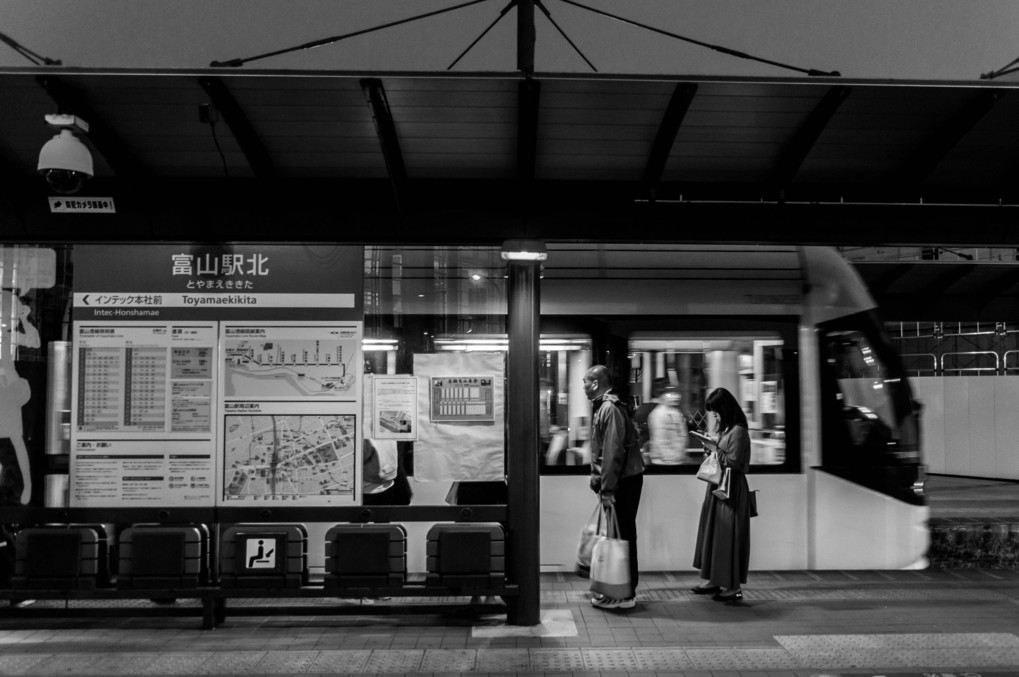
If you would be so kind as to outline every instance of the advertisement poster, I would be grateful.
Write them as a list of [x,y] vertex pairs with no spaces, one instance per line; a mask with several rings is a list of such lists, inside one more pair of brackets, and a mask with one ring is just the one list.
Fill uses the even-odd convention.
[[363,247],[211,244],[168,245],[83,245],[75,249],[74,337],[72,375],[71,507],[173,506],[208,507],[223,503],[323,505],[360,503],[360,435],[363,313]]
[[405,441],[417,439],[417,377],[408,375],[374,375],[372,383],[373,422],[374,426],[372,437],[378,440],[401,440]]
[[360,411],[361,323],[261,322],[257,324],[221,323],[223,353],[221,382],[223,387],[222,500],[229,503],[278,504],[360,504],[359,424]]
[[70,465],[70,505],[83,507],[121,505],[158,506],[169,500],[178,506],[208,506],[215,493],[215,369],[217,362],[217,333],[215,323],[116,323],[100,322],[75,324],[71,403],[73,423]]

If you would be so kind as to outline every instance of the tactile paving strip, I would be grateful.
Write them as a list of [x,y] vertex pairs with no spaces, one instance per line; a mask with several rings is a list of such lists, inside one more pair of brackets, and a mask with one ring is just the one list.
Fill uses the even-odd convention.
[[153,655],[149,653],[125,652],[123,653],[104,653],[100,659],[90,664],[87,670],[92,674],[113,676],[122,675],[137,675],[143,673],[152,661]]
[[378,650],[373,651],[364,668],[363,672],[388,673],[395,673],[418,672],[425,650]]
[[33,665],[29,674],[38,675],[66,675],[93,674],[90,666],[102,658],[103,654],[87,654],[75,653],[73,654],[62,654],[50,656],[43,661]]
[[941,668],[1012,667],[1019,661],[1019,637],[1008,633],[962,633],[950,634],[928,633],[903,633],[899,634],[866,634],[791,636],[777,636],[776,640],[805,667],[848,668],[863,666],[879,668]]
[[426,650],[420,666],[420,672],[442,673],[475,671],[475,667],[477,654],[476,650]]
[[477,652],[476,663],[476,671],[490,673],[501,672],[527,672],[530,668],[530,656],[527,650],[511,649],[486,649]]
[[540,671],[571,671],[584,669],[584,661],[580,650],[572,649],[540,649],[530,651],[531,670]]
[[[205,651],[162,653],[152,657],[137,673],[143,675],[169,675],[192,674],[211,657],[212,653]],[[0,674],[4,674],[1,669]]]
[[741,652],[733,648],[723,648],[719,649],[685,649],[695,670],[735,670],[750,669],[750,665],[740,656]]
[[782,647],[769,648],[738,649],[737,652],[747,669],[763,670],[768,669],[790,669],[800,667],[799,661]]
[[36,654],[13,654],[11,655],[0,655],[0,675],[6,675],[41,674],[33,669],[48,657],[46,655]]
[[320,652],[306,672],[314,674],[319,673],[327,674],[357,673],[362,671],[372,652],[371,650],[326,650]]
[[588,670],[601,671],[628,671],[640,669],[640,663],[631,649],[584,649],[582,653],[585,666]]
[[217,653],[213,655],[195,671],[195,674],[209,674],[213,675],[230,674],[246,674],[254,672],[254,667],[265,655],[265,651],[233,651],[229,653]]
[[681,649],[634,649],[633,652],[638,662],[639,669],[643,671],[679,671],[692,669],[693,665],[686,652]]
[[317,657],[318,651],[288,651],[274,650],[266,653],[265,657],[257,663],[254,669],[255,673],[270,674],[287,674],[304,673]]

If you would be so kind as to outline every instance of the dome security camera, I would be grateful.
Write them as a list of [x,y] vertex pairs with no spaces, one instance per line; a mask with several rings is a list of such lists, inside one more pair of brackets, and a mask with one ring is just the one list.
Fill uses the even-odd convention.
[[48,141],[40,151],[38,172],[43,175],[52,190],[63,195],[78,193],[86,180],[94,175],[93,160],[88,148],[76,137],[75,130],[88,131],[88,124],[76,116],[68,115],[45,115],[46,122],[60,133]]

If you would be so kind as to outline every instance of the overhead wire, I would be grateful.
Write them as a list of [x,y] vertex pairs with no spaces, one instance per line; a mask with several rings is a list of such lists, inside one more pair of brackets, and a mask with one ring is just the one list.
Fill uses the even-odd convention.
[[544,13],[551,24],[594,72],[598,72],[598,70],[593,64],[579,48],[569,37],[554,19],[549,11],[540,0],[535,0],[535,5]]
[[61,61],[48,58],[38,54],[19,43],[5,34],[0,33],[0,41],[6,44],[33,63],[35,65],[61,65]]
[[[692,38],[652,26],[572,0],[560,0],[565,4],[629,25],[653,32],[737,58],[753,61],[814,76],[840,76],[839,71],[827,71],[811,68],[803,68]],[[224,61],[212,61],[210,67],[238,67],[251,62],[297,51],[306,50],[338,42],[353,37],[435,16],[482,3],[488,0],[469,0],[455,5],[343,34],[304,43],[291,47],[272,51],[245,58],[237,58]],[[495,19],[461,52],[446,69],[450,70],[498,24],[511,8],[517,5],[517,0],[510,0]],[[598,70],[554,18],[541,0],[535,0],[535,4],[542,12],[556,30],[594,72]],[[24,54],[20,46],[0,34],[0,38]],[[1018,59],[1008,66],[1017,63]]]
[[[517,0],[511,0],[501,11],[498,17],[482,31],[480,35],[467,46],[447,68],[447,70],[451,70],[472,49],[479,43],[512,8],[518,4]],[[553,18],[549,11],[540,0],[535,0],[535,6],[539,8],[544,14],[552,25],[593,71],[597,72],[597,68],[593,64],[559,25]]]
[[273,51],[246,58],[237,58],[222,62],[214,61],[210,63],[210,67],[238,67],[250,62],[297,51],[310,49],[334,43],[349,38],[427,18],[488,1],[489,0],[471,0],[445,8],[429,12],[344,34],[304,43],[293,47]]
[[1019,59],[1018,57],[1004,66],[996,70],[981,74],[980,79],[993,79],[997,77],[1019,71]]
[[651,26],[595,8],[585,5],[574,0],[559,0],[562,2],[617,21],[670,37],[682,41],[735,57],[762,63],[815,76],[841,76],[837,70],[828,72],[810,68],[802,68],[752,55],[740,51],[694,39]]
[[484,29],[478,37],[467,46],[447,68],[446,70],[450,70],[475,46],[485,37],[488,33],[508,12],[512,8],[517,4],[517,0],[510,0],[510,2],[504,7],[496,18],[489,26]]

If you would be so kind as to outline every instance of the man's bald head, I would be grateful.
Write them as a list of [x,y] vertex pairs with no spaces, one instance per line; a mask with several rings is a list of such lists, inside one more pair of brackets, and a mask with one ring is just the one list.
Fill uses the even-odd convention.
[[583,389],[585,394],[590,401],[596,399],[611,389],[612,385],[611,377],[607,368],[603,365],[595,365],[588,369],[583,378]]

